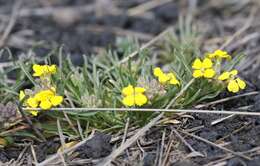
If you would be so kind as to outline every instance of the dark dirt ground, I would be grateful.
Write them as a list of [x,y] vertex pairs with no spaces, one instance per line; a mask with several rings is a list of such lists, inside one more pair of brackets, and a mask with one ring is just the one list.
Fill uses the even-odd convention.
[[[113,0],[111,4],[104,0],[96,1],[72,0],[25,0],[20,12],[20,16],[12,30],[6,44],[15,56],[33,47],[34,52],[39,56],[44,56],[52,49],[63,44],[66,52],[71,54],[72,59],[77,65],[81,58],[80,55],[98,53],[107,48],[113,48],[118,37],[134,36],[142,42],[147,42],[170,25],[176,25],[179,14],[188,13],[194,1],[175,1],[160,5],[150,10],[134,16],[130,9],[148,1],[146,0],[133,0],[129,1],[119,0]],[[166,132],[164,149],[167,149],[170,142],[174,145],[168,155],[168,160],[171,165],[187,166],[192,165],[206,165],[214,161],[220,161],[212,164],[221,163],[230,166],[242,166],[246,165],[255,166],[260,165],[260,117],[235,116],[214,125],[210,124],[215,120],[224,117],[217,115],[191,114],[191,117],[179,117],[181,124],[170,126],[153,128],[141,140],[115,161],[115,165],[121,165],[127,163],[126,165],[136,165],[141,163],[148,166],[158,161],[157,154],[161,150],[162,134]],[[245,24],[252,10],[256,10],[254,23],[240,37],[226,48],[231,52],[243,52],[247,55],[245,60],[238,67],[243,71],[242,75],[249,83],[249,91],[257,91],[260,87],[260,77],[259,73],[260,67],[259,49],[260,37],[260,4],[258,0],[246,1],[233,0],[207,1],[202,0],[197,2],[193,18],[201,34],[202,51],[208,51],[214,49],[221,45],[227,37],[231,36]],[[243,152],[257,148],[252,154],[252,160],[248,161],[239,157],[232,157],[223,161],[218,160],[228,156],[226,152],[182,133],[186,141],[197,151],[201,153],[206,157],[194,157],[186,158],[190,151],[172,132],[173,127],[179,130],[187,130],[194,129],[193,134],[215,143],[226,143],[225,147],[237,152]],[[80,158],[99,158],[108,155],[112,150],[112,144],[108,143],[111,137],[98,134],[98,140],[86,143],[85,147],[78,150]],[[252,106],[250,111],[260,111],[260,96],[251,95],[211,106],[206,108],[215,109],[213,108],[232,110],[245,106]],[[44,160],[47,155],[56,151],[60,143],[54,139],[48,143],[36,145],[36,151],[39,161]],[[0,0],[0,30],[3,32],[15,0]],[[0,161],[6,162],[12,159],[17,159],[20,153],[25,149],[10,148],[0,149]],[[219,98],[228,97],[227,94],[222,94]],[[130,151],[136,152],[129,156]],[[51,7],[56,10],[46,10]],[[31,159],[29,154],[26,159]],[[87,149],[91,149],[92,153]]]

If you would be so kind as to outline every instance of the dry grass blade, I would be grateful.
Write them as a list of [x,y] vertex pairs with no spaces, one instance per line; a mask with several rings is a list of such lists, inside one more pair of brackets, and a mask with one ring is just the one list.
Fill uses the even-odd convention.
[[174,142],[172,138],[173,132],[171,131],[169,138],[168,145],[167,143],[166,148],[163,162],[161,162],[163,163],[161,164],[166,166],[166,164],[169,158],[173,143]]
[[162,113],[160,114],[149,122],[149,123],[140,129],[137,133],[127,140],[126,141],[125,143],[120,146],[115,150],[107,157],[100,163],[99,162],[98,166],[106,166],[108,165],[117,157],[127,148],[131,146],[134,142],[136,142],[138,138],[144,135],[146,131],[147,131],[153,126],[163,117],[164,113]]
[[38,162],[36,155],[35,150],[32,144],[31,146],[31,150],[33,158],[34,160],[36,166]]
[[161,146],[159,156],[159,158],[158,165],[162,165],[163,151],[164,151],[165,139],[166,132],[165,129],[162,135],[161,144]]
[[132,8],[127,11],[129,12],[127,12],[129,16],[135,16],[140,15],[147,11],[152,9],[158,6],[171,2],[173,0],[152,0],[150,1],[149,1],[138,6]]
[[125,142],[127,135],[129,124],[130,119],[128,118],[127,117],[127,121],[125,126],[124,133],[122,140],[121,145]]
[[61,147],[62,151],[63,149],[64,146],[65,148],[65,137],[64,137],[62,129],[60,124],[60,120],[58,118],[57,120],[57,126],[58,132],[60,139],[62,149]]
[[211,122],[212,127],[213,126],[224,121],[225,120],[226,120],[235,116],[234,114],[228,116],[218,119],[217,119]]

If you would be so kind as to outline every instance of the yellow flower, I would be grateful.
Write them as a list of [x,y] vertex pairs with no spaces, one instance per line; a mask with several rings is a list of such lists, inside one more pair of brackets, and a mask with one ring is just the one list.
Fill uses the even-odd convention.
[[125,97],[124,97],[122,101],[125,106],[130,106],[128,107],[134,106],[135,102],[134,95],[130,95]]
[[[24,104],[25,105],[27,105],[27,108],[37,108],[39,104],[39,102],[35,99],[37,98],[31,97],[29,98],[28,98]],[[19,99],[20,101],[24,99],[25,97],[26,96],[24,91],[22,89],[19,94]],[[36,110],[29,110],[28,112],[32,114],[33,116],[37,116],[38,115],[38,111]]]
[[164,73],[159,67],[155,67],[157,68],[154,68],[153,73],[157,78],[158,76],[158,80],[161,84],[165,84],[168,83],[174,85],[180,85],[180,83],[176,78],[174,74],[175,73],[169,72],[171,73]]
[[[49,89],[40,91],[34,95],[28,98],[25,103],[25,106],[27,106],[27,108],[37,108],[39,107],[45,110],[47,110],[54,106],[57,106],[63,102],[63,97],[61,96],[57,96],[56,93],[56,89],[53,87],[52,87]],[[34,116],[37,116],[39,112],[40,111],[33,110],[28,111]],[[24,98],[25,96],[24,91],[20,91],[19,98],[20,100]]]
[[229,72],[227,72],[227,71],[222,73],[218,78],[218,80],[224,81],[225,80],[232,78],[238,74],[238,71],[237,70],[233,70]]
[[164,73],[158,77],[158,81],[162,84],[168,83],[167,82],[171,79],[166,75],[168,74],[164,74]]
[[173,73],[169,73],[166,75],[170,78],[169,83],[169,84],[176,85],[180,85],[180,82],[178,81]]
[[145,92],[145,88],[139,87],[135,87],[135,88],[131,85],[126,86],[128,87],[123,88],[122,93],[124,94],[122,95],[128,96],[129,95],[133,95],[135,93],[144,93]]
[[246,87],[246,83],[242,80],[239,78],[236,79],[238,86],[239,84],[240,89],[245,89]]
[[214,58],[223,59],[221,58],[231,59],[231,56],[225,51],[221,50],[217,50],[212,53],[209,53],[208,56],[210,58]]
[[57,70],[56,65],[50,65],[52,66],[48,66],[48,69],[51,74],[55,74]]
[[35,97],[40,103],[39,105],[41,108],[46,110],[51,108],[52,106],[56,106],[62,103],[63,99],[63,97],[61,96],[56,96],[55,91],[56,91],[55,88],[52,87],[51,90],[45,90],[41,91],[35,95]]
[[158,77],[164,74],[162,70],[158,67],[156,67],[155,69],[154,67],[153,74],[157,77]]
[[122,101],[122,102],[125,106],[129,106],[130,107],[135,105],[140,106],[141,106],[147,103],[148,100],[146,96],[143,94],[146,90],[145,88],[139,87],[134,87],[131,85],[126,86],[128,87],[123,88],[122,93],[124,96],[124,97]]
[[246,83],[242,80],[239,78],[238,78],[234,80],[230,80],[227,87],[228,91],[235,93],[237,93],[241,88],[242,90],[245,89],[246,85]]
[[52,66],[46,65],[40,65],[37,64],[33,65],[33,72],[34,70],[33,76],[38,77],[40,77],[48,75],[55,74],[57,69],[56,70],[56,65],[50,65]]
[[51,102],[53,106],[57,106],[61,104],[63,100],[63,97],[61,96],[53,96],[50,101],[51,101]]
[[192,68],[194,69],[193,73],[193,77],[196,78],[204,77],[207,78],[213,78],[215,75],[215,70],[211,67],[213,67],[213,65],[212,61],[208,58],[205,58],[202,62],[198,57],[193,63]]
[[45,90],[38,92],[35,96],[35,97],[38,101],[42,101],[50,99],[51,97],[55,95],[55,92],[51,90]]
[[41,108],[45,110],[47,110],[51,108],[52,106],[52,105],[51,101],[47,99],[48,100],[44,100],[40,101],[40,106],[39,104],[40,108]]
[[141,94],[138,94],[134,95],[134,100],[136,105],[141,106],[147,103],[148,100],[146,96],[145,95],[140,93]]
[[236,93],[241,89],[245,89],[246,85],[246,83],[242,80],[239,78],[235,78],[235,77],[238,73],[238,71],[237,70],[233,70],[229,72],[226,72],[228,71],[222,73],[218,78],[218,80],[224,81],[226,80],[228,84],[227,89],[231,92]]
[[28,106],[30,106],[32,108],[37,108],[39,104],[39,103],[36,98],[32,97],[28,98],[27,101]]

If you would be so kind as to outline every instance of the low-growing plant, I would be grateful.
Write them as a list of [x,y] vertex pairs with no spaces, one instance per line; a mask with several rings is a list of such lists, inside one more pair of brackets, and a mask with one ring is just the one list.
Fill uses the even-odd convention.
[[[238,71],[233,68],[241,57],[234,58],[225,51],[219,50],[202,55],[199,50],[194,33],[189,29],[182,33],[178,37],[174,34],[169,34],[170,37],[160,43],[156,49],[157,56],[156,57],[151,49],[140,50],[135,57],[128,58],[128,54],[138,48],[136,44],[132,42],[123,45],[119,50],[120,55],[115,51],[109,51],[103,55],[90,57],[84,56],[84,62],[83,66],[74,66],[69,58],[63,59],[60,51],[59,58],[60,61],[57,66],[48,62],[49,56],[45,61],[29,60],[14,62],[20,64],[14,69],[18,74],[16,84],[8,83],[1,83],[1,99],[5,101],[12,100],[9,96],[7,99],[5,94],[9,93],[10,88],[8,86],[16,87],[12,96],[17,95],[18,89],[20,89],[20,100],[23,100],[23,107],[29,115],[39,120],[34,122],[39,126],[44,129],[46,135],[50,136],[57,133],[56,123],[55,118],[60,119],[64,134],[76,137],[79,131],[75,127],[83,129],[86,133],[92,128],[108,131],[116,131],[124,127],[128,118],[132,126],[145,124],[158,113],[157,112],[127,111],[114,112],[113,108],[123,108],[127,107],[134,108],[189,108],[198,103],[215,97],[226,88],[232,93],[236,93],[246,88],[246,83],[237,76]],[[107,111],[77,112],[73,111],[73,108],[108,108]],[[54,110],[58,106],[71,108],[71,111],[63,112]],[[123,64],[121,60],[127,57],[128,61]],[[0,75],[3,79],[8,73],[2,73]],[[176,98],[175,97],[182,91],[181,95]],[[44,124],[39,122],[44,119]]]

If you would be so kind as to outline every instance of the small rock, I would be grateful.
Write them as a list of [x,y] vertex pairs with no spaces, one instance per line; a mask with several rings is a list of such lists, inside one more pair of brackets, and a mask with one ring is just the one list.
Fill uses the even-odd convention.
[[78,148],[77,148],[76,152],[78,153],[80,158],[91,158],[95,159],[108,156],[111,153],[112,149],[112,145],[110,144],[111,136],[100,132],[96,132],[93,138],[88,141],[84,144]]

